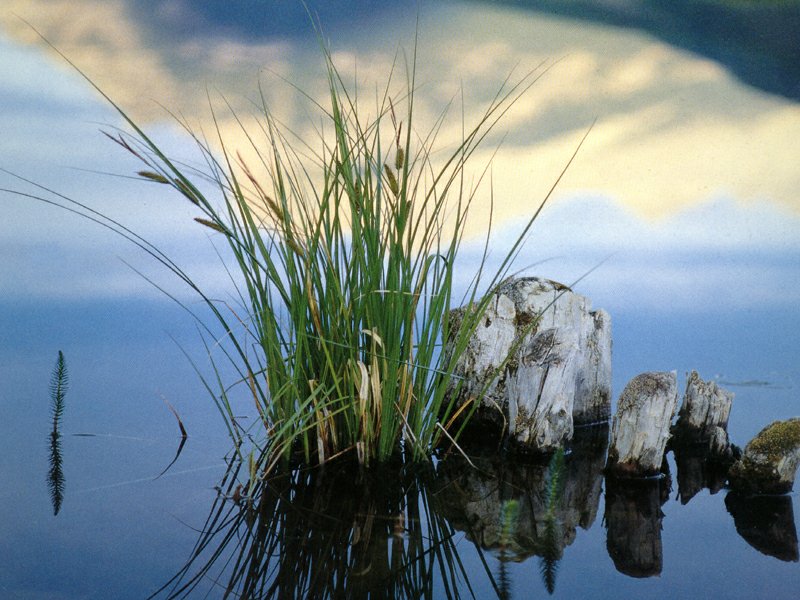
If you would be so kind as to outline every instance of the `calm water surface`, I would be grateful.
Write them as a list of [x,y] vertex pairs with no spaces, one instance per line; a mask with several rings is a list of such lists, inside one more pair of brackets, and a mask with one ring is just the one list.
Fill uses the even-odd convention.
[[[670,458],[670,479],[635,490],[614,488],[602,479],[603,431],[585,432],[565,459],[563,490],[551,501],[552,474],[548,463],[498,464],[489,457],[476,457],[477,471],[450,457],[429,471],[371,478],[343,468],[277,481],[250,513],[226,498],[247,475],[228,468],[231,449],[217,412],[184,353],[210,373],[192,317],[148,284],[131,265],[195,308],[196,300],[123,240],[71,214],[3,192],[0,197],[0,457],[0,598],[139,598],[181,590],[189,597],[222,597],[230,580],[256,597],[330,595],[601,598],[795,598],[800,580],[796,533],[797,495],[740,503],[712,480],[713,492],[689,476],[692,465]],[[648,12],[649,3],[584,3],[574,14],[559,14],[547,3],[423,2],[420,11],[420,127],[463,87],[468,113],[482,105],[516,63],[525,71],[545,60],[552,66],[476,159],[479,165],[505,136],[493,168],[496,200],[495,254],[552,182],[590,122],[598,120],[586,146],[536,226],[518,264],[529,272],[569,283],[613,315],[615,398],[630,378],[646,370],[697,371],[736,393],[729,432],[740,446],[773,420],[799,415],[800,174],[796,144],[800,132],[796,64],[784,56],[796,48],[777,35],[761,54],[740,50],[761,30],[698,34],[690,14]],[[280,76],[320,94],[318,51],[301,12],[244,2],[240,13],[222,2],[56,2],[11,0],[0,11],[0,167],[60,191],[124,221],[166,250],[220,298],[231,294],[210,237],[191,225],[191,208],[123,176],[139,168],[97,131],[121,125],[112,111],[14,16],[23,16],[138,117],[170,148],[191,158],[186,139],[156,103],[179,110],[197,127],[208,126],[208,89],[221,91],[245,115],[260,76],[270,101],[286,122],[307,133],[307,113]],[[362,90],[382,84],[397,48],[412,45],[416,9],[408,3],[330,3],[321,14],[342,69],[356,68]],[[49,382],[59,349],[66,356],[70,377],[59,447],[62,496],[55,515]],[[482,248],[482,199],[462,265],[467,279]],[[165,400],[179,412],[190,434],[177,459],[180,433]],[[3,172],[0,187],[32,192],[31,187]],[[236,143],[235,123],[223,117],[222,131]],[[459,135],[455,126],[441,132],[444,145]],[[242,415],[250,410],[246,398],[237,398]],[[770,15],[749,18],[754,28]]]

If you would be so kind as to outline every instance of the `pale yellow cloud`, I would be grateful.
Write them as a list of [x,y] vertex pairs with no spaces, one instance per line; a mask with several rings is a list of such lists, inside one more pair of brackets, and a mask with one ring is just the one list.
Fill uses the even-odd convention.
[[33,27],[77,65],[89,77],[122,105],[127,107],[140,118],[149,119],[163,113],[152,100],[155,93],[159,100],[168,103],[180,96],[180,86],[164,63],[164,59],[157,51],[150,49],[148,41],[134,24],[123,0],[8,0],[0,13],[0,28],[12,38],[25,43],[43,45]]
[[[549,70],[507,114],[483,151],[476,154],[473,174],[476,178],[504,134],[507,140],[491,164],[498,222],[523,216],[549,188],[593,118],[599,119],[579,156],[559,187],[559,196],[587,192],[617,199],[644,216],[660,217],[721,194],[743,201],[768,200],[800,210],[800,171],[796,167],[796,141],[800,135],[800,106],[744,87],[714,63],[636,33],[475,3],[452,9],[438,6],[423,15],[417,68],[416,127],[422,136],[433,125],[447,102],[455,102],[438,138],[440,148],[453,149],[461,139],[461,98],[465,103],[467,125],[475,121],[509,72],[523,73],[541,66]],[[253,165],[259,161],[237,119],[226,113],[224,94],[248,130],[259,132],[249,100],[257,98],[259,79],[271,111],[303,140],[315,145],[320,116],[284,79],[296,84],[321,104],[327,101],[319,50],[293,42],[268,39],[253,43],[221,37],[172,40],[145,29],[133,17],[124,0],[8,0],[0,17],[0,28],[15,41],[38,44],[36,35],[12,14],[26,18],[132,114],[148,123],[166,118],[156,101],[184,115],[193,126],[209,131],[208,89],[223,137]],[[360,105],[370,115],[397,57],[393,96],[400,104],[405,83],[404,57],[397,44],[411,43],[414,19],[405,24],[358,37],[337,39],[334,57],[346,81],[358,81]],[[482,192],[474,221],[478,230],[488,208],[488,189]]]

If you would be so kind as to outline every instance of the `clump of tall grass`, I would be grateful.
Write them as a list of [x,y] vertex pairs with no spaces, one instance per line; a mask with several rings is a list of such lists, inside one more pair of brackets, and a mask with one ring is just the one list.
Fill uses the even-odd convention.
[[[402,454],[411,461],[427,457],[440,443],[458,438],[459,410],[450,400],[459,387],[451,372],[482,315],[490,290],[505,278],[545,199],[533,213],[496,273],[484,273],[485,254],[464,296],[454,299],[455,266],[475,188],[467,185],[465,165],[499,120],[542,73],[536,70],[514,82],[507,79],[471,129],[462,123],[462,141],[442,154],[435,146],[446,110],[426,135],[415,130],[415,50],[401,95],[390,94],[392,76],[376,102],[374,116],[367,118],[323,45],[329,93],[318,141],[299,140],[280,124],[262,97],[257,131],[248,130],[234,112],[258,164],[248,164],[237,150],[226,145],[218,125],[216,147],[186,127],[205,159],[207,170],[200,174],[170,156],[110,98],[96,88],[117,109],[133,131],[110,136],[144,163],[139,177],[171,187],[199,211],[195,221],[219,234],[230,250],[240,309],[213,300],[166,255],[119,223],[71,200],[72,207],[124,235],[163,263],[201,296],[224,333],[212,344],[239,373],[238,385],[251,397],[266,435],[256,470],[265,471],[296,458],[307,464],[323,463],[344,453],[354,453],[365,466]],[[217,377],[219,386],[206,382],[233,437],[241,443],[243,434],[230,403],[231,387]],[[448,311],[457,303],[472,305],[455,324]],[[200,191],[209,180],[214,184],[214,195]],[[442,352],[442,340],[450,340],[449,352]]]

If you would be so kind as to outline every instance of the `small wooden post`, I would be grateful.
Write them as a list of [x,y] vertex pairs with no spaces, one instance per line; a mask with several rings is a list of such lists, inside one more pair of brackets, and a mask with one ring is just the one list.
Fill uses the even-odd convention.
[[607,465],[607,470],[612,474],[631,477],[652,476],[660,472],[669,435],[671,421],[677,407],[677,373],[673,372],[651,372],[640,374],[630,381],[622,392],[612,426],[611,441]]

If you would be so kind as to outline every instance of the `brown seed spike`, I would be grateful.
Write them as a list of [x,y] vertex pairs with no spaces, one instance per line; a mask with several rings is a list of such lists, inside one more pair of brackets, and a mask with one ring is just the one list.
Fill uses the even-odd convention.
[[154,172],[148,171],[140,171],[136,174],[141,177],[155,182],[165,184],[170,184],[169,180],[162,175]]
[[405,159],[404,151],[402,147],[398,146],[396,156],[395,163],[395,167],[399,172],[403,168]]
[[388,165],[384,165],[384,169],[388,185],[393,194],[397,196],[399,192],[399,186],[396,178],[394,174]]
[[305,252],[302,246],[291,237],[286,237],[285,240],[286,244],[300,257],[305,256]]
[[183,181],[177,180],[174,184],[179,191],[189,200],[194,204],[199,206],[200,203],[193,191],[186,185]]
[[227,230],[222,226],[212,221],[202,218],[197,217],[193,219],[199,223],[216,231],[227,234]]

